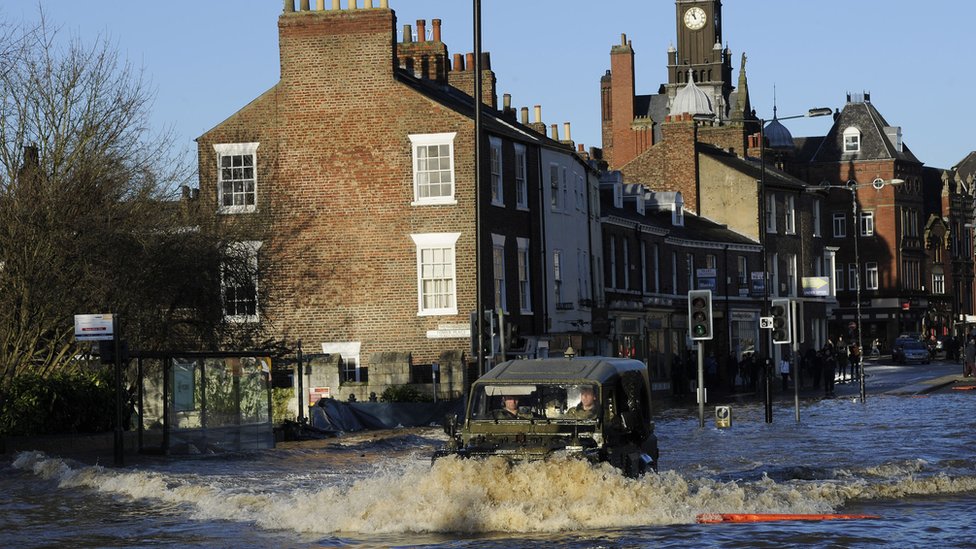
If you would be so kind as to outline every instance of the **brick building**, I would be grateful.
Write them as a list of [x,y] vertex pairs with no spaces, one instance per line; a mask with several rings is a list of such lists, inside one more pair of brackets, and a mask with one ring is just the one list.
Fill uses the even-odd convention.
[[[543,157],[578,177],[571,188],[585,194],[584,182],[596,180],[570,143],[560,143],[517,118],[508,101],[498,110],[489,55],[483,54],[482,184],[476,199],[473,109],[474,57],[455,55],[452,62],[440,37],[440,20],[432,20],[432,40],[427,40],[426,21],[417,21],[417,41],[406,24],[402,43],[396,40],[396,17],[385,1],[359,8],[310,9],[287,1],[278,22],[282,74],[277,84],[197,139],[201,196],[228,223],[255,218],[263,223],[251,246],[259,273],[251,288],[225,288],[226,313],[240,322],[259,322],[268,338],[301,343],[313,360],[308,386],[328,387],[334,397],[363,399],[392,386],[411,384],[446,398],[459,396],[472,359],[470,321],[476,302],[476,200],[481,202],[481,284],[485,309],[504,311],[514,339],[505,342],[532,356],[549,341],[547,311],[553,300],[544,284],[550,253],[543,231]],[[576,280],[591,280],[590,272],[577,276],[575,262],[564,269],[576,297]],[[590,218],[587,207],[563,214]],[[573,311],[589,324],[591,311]],[[433,370],[439,369],[438,385],[431,386]],[[495,338],[493,351],[504,343]]]
[[[743,288],[735,288],[727,298],[740,304],[727,339],[711,342],[717,354],[742,354],[747,347],[736,342],[763,340],[757,324],[767,307],[766,283],[769,298],[790,297],[800,302],[799,342],[802,349],[820,345],[827,336],[826,311],[834,296],[803,295],[803,277],[820,279],[833,273],[834,251],[817,236],[823,200],[807,192],[807,183],[783,170],[782,153],[768,138],[764,144],[758,139],[759,123],[749,101],[745,54],[741,58],[737,87],[732,85],[731,51],[722,45],[721,1],[675,0],[677,47],[668,49],[667,80],[656,95],[637,95],[634,90],[634,47],[625,37],[611,49],[611,70],[601,78],[604,150],[610,166],[620,171],[626,183],[640,183],[653,191],[681,193],[686,211],[723,226],[764,248],[767,256],[754,259],[747,255],[742,270]],[[783,349],[760,345],[759,352],[779,358]],[[723,296],[727,288],[716,288],[718,295]],[[762,282],[764,269],[768,274],[768,283]]]
[[[844,108],[834,116],[834,123],[825,136],[796,140],[797,154],[788,167],[814,187],[834,186],[826,194],[827,204],[824,214],[824,238],[828,245],[838,247],[834,274],[838,303],[832,314],[833,333],[854,336],[857,287],[860,282],[862,341],[880,340],[890,342],[901,332],[920,332],[928,302],[925,275],[928,271],[924,239],[925,219],[923,196],[922,164],[901,139],[901,128],[888,124],[870,102],[870,96],[849,95]],[[854,218],[853,198],[856,202],[858,219]],[[854,197],[845,186],[855,185]],[[892,186],[898,179],[905,183]]]
[[[762,256],[759,243],[727,227],[685,211],[681,193],[648,191],[644,184],[624,183],[620,172],[611,172],[603,177],[601,215],[603,229],[604,275],[607,309],[610,322],[609,337],[614,355],[640,358],[648,364],[655,390],[685,390],[694,373],[672,368],[675,355],[689,367],[688,347],[687,292],[694,289],[709,289],[713,291],[714,340],[705,344],[708,352],[716,355],[719,368],[709,386],[722,391],[733,387],[735,372],[728,361],[731,356],[737,363],[743,354],[756,352],[759,309],[755,297],[750,297],[750,269],[757,269]],[[673,384],[685,384],[682,389]]]

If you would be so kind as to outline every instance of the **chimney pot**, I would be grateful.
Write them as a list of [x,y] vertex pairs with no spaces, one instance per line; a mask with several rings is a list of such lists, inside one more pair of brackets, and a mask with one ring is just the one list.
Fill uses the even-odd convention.
[[558,131],[558,125],[556,124],[551,124],[551,138],[557,141],[559,140]]
[[535,120],[533,120],[537,123],[542,123],[541,116],[541,105],[535,105],[534,108],[534,114]]
[[420,19],[416,21],[417,32],[418,36],[417,41],[420,43],[426,42],[426,20]]
[[403,29],[403,43],[412,43],[412,28],[410,24],[404,24]]
[[490,59],[490,52],[482,52],[481,57],[481,70],[490,70],[491,66]]
[[336,10],[337,11],[341,10],[340,0],[332,0],[332,10]]
[[291,13],[295,11],[294,6],[294,0],[284,0],[283,9],[285,13]]
[[441,23],[442,23],[441,19],[432,19],[433,41],[439,43],[441,42]]
[[503,108],[506,112],[510,110],[511,110],[511,94],[507,93],[503,94]]
[[462,54],[458,53],[454,53],[453,58],[453,71],[464,71],[465,69],[463,58]]
[[475,58],[473,52],[465,53],[465,65],[468,69],[473,70],[475,65]]
[[570,124],[569,122],[564,122],[564,132],[565,140],[570,141],[571,141]]
[[389,9],[388,2],[388,0],[380,0],[380,9]]
[[581,154],[585,152],[584,147],[585,146],[581,143],[579,144],[578,145],[578,152],[581,153]]
[[365,0],[364,7],[368,9],[372,9],[373,7],[373,0]]
[[358,8],[357,4],[358,0],[347,0],[347,9],[350,10],[354,10]]
[[621,46],[626,46],[627,44],[626,34],[625,33],[621,33]]
[[521,123],[525,125],[528,125],[529,121],[529,117],[528,115],[529,111],[528,107],[522,107],[521,110]]
[[324,11],[325,7],[324,8],[325,0],[317,0],[316,5],[316,10],[320,11]]
[[309,0],[301,0],[300,3],[300,10],[303,11],[310,11],[310,5]]

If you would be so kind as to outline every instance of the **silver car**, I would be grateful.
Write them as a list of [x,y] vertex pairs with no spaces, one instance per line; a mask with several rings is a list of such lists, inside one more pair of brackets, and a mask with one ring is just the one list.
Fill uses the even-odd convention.
[[905,363],[916,362],[926,364],[930,362],[931,356],[926,345],[918,341],[907,341],[895,347],[892,352],[893,358],[896,362]]

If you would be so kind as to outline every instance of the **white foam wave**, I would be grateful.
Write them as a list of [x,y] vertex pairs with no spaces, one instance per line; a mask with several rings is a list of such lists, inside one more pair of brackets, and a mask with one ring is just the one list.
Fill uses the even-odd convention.
[[179,505],[200,521],[217,519],[252,522],[264,528],[319,534],[353,533],[383,534],[451,532],[546,532],[692,523],[700,513],[832,513],[851,500],[900,498],[909,495],[976,491],[975,476],[919,475],[924,463],[887,464],[858,472],[847,471],[828,480],[777,482],[765,476],[757,481],[719,481],[707,478],[689,478],[671,470],[634,480],[624,477],[608,465],[593,466],[575,459],[555,459],[512,466],[500,459],[474,460],[443,458],[431,465],[413,460],[389,460],[354,482],[285,490],[269,478],[267,483],[228,487],[203,476],[179,477],[151,471],[119,471],[96,466],[76,468],[59,459],[35,452],[19,454],[13,465],[67,488],[85,487],[99,492]]

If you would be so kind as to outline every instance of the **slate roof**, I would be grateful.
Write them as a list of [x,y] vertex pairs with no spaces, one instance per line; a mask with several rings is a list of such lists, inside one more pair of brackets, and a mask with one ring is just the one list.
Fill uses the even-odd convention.
[[[513,119],[506,119],[501,112],[485,104],[482,109],[482,123],[484,131],[501,136],[507,137],[515,141],[526,143],[533,143],[542,147],[559,150],[568,153],[575,153],[572,147],[543,135]],[[394,71],[396,80],[423,95],[460,114],[474,120],[474,100],[471,96],[452,86],[418,78],[402,70]],[[588,164],[581,159],[582,164]]]
[[976,151],[972,151],[961,161],[953,167],[957,175],[962,178],[962,181],[967,182],[969,177],[971,176],[976,180]]
[[794,162],[799,163],[810,163],[814,155],[820,147],[825,137],[823,136],[814,136],[810,137],[793,137],[795,147]]
[[[900,160],[916,163],[921,163],[903,142],[902,151],[897,150],[894,143],[885,135],[885,128],[891,126],[868,100],[848,102],[835,120],[833,125],[809,161],[816,162],[832,162],[878,160]],[[860,130],[860,151],[851,153],[844,152],[844,130],[852,126]]]
[[[707,218],[698,216],[686,210],[683,214],[683,225],[674,225],[672,219],[672,210],[654,205],[668,203],[667,197],[673,198],[675,193],[664,193],[649,191],[637,184],[625,184],[629,189],[638,188],[643,189],[645,200],[645,213],[641,214],[635,209],[633,192],[625,192],[623,209],[614,207],[612,187],[608,185],[601,186],[601,211],[604,218],[613,217],[657,228],[668,237],[697,242],[707,242],[719,244],[736,244],[746,246],[760,246],[759,242],[730,229],[725,225],[717,223]],[[654,195],[662,195],[663,200],[656,200]]]

